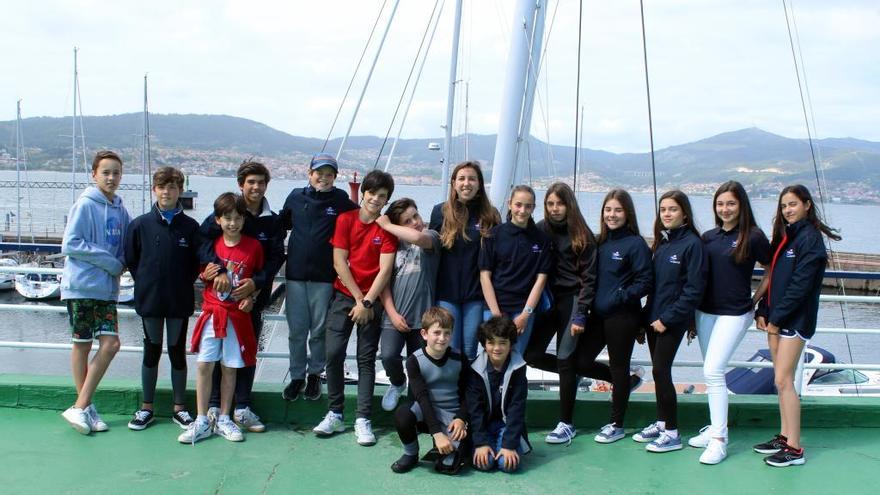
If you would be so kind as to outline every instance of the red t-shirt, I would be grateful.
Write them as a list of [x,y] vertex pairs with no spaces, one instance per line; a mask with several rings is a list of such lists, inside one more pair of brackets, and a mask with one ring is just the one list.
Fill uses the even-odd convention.
[[[239,286],[240,280],[251,278],[255,271],[262,269],[264,262],[264,255],[262,247],[256,239],[243,235],[239,243],[234,246],[227,246],[222,236],[214,240],[214,248],[216,256],[220,259],[226,268],[226,273],[219,275],[229,277],[232,290]],[[218,294],[211,283],[206,285],[203,295],[204,301],[213,304],[224,305],[231,309],[237,309],[239,302],[231,299],[229,293]]]
[[[397,249],[397,238],[380,227],[374,222],[366,224],[359,220],[359,209],[346,212],[338,216],[334,233],[331,243],[333,247],[348,250],[348,258],[349,268],[357,285],[364,294],[368,292],[380,269],[380,254],[389,253],[394,254]],[[333,284],[335,289],[351,297],[354,297],[338,277]]]

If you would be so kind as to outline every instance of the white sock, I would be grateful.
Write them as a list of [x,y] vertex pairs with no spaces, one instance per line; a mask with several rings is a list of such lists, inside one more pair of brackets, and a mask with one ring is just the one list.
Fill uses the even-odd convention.
[[677,429],[668,429],[670,430],[665,430],[666,434],[672,438],[678,438],[679,434]]
[[231,419],[229,415],[227,414],[220,414],[217,421],[223,423],[231,421]]
[[208,421],[208,419],[206,415],[197,415],[196,420],[197,422],[202,423],[207,423]]
[[666,428],[666,423],[667,422],[658,420],[655,424],[661,429],[659,430],[665,430]]

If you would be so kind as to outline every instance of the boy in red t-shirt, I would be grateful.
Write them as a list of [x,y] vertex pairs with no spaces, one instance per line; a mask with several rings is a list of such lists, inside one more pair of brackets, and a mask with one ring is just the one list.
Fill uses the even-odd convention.
[[[247,207],[242,197],[232,193],[222,193],[214,203],[214,213],[217,224],[221,227],[223,235],[214,241],[214,253],[225,264],[226,272],[220,273],[220,265],[209,263],[204,269],[200,277],[206,282],[203,298],[202,313],[196,323],[191,342],[191,352],[198,353],[197,392],[198,415],[187,431],[179,436],[178,440],[183,443],[194,443],[216,433],[231,441],[240,441],[244,439],[242,432],[230,417],[237,368],[256,365],[256,340],[250,316],[256,293],[237,302],[229,296],[242,280],[251,278],[254,271],[262,269],[265,254],[257,240],[241,234]],[[210,424],[207,415],[212,385],[212,375],[216,361],[220,361],[222,374],[220,414],[215,425]],[[230,284],[223,284],[228,290],[222,292],[214,288],[214,280],[224,276]]]
[[322,421],[313,430],[316,434],[325,436],[344,431],[343,418],[344,392],[344,363],[349,339],[354,325],[358,325],[357,338],[358,398],[355,431],[358,444],[367,446],[376,444],[370,420],[375,378],[375,362],[380,335],[382,304],[376,304],[381,293],[390,280],[397,246],[397,239],[374,222],[393,193],[394,183],[390,174],[375,170],[367,174],[360,188],[363,197],[360,209],[347,212],[338,216],[332,241],[334,266],[338,276],[334,284],[334,293],[326,318],[326,369],[329,404],[329,410]]

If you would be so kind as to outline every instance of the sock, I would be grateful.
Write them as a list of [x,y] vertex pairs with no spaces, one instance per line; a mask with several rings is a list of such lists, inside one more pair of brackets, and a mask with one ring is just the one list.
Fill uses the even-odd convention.
[[413,456],[417,457],[419,450],[419,444],[417,440],[403,445],[404,449],[404,454],[406,455]]
[[668,437],[669,436],[672,438],[678,438],[679,434],[677,429],[669,429],[664,431],[667,433]]
[[208,419],[206,415],[197,415],[196,420],[197,422],[202,423],[207,423],[208,421]]
[[332,412],[338,419],[342,420],[343,419],[343,415],[341,412],[329,411]]
[[231,421],[231,419],[229,415],[227,414],[220,414],[218,418],[218,422],[221,423],[223,423]]
[[456,454],[454,450],[452,453],[448,454],[442,459],[441,463],[445,466],[446,466],[450,467],[454,465],[456,456]]
[[657,422],[656,420],[656,424],[661,430],[665,430],[666,428],[666,423],[667,422],[658,420]]

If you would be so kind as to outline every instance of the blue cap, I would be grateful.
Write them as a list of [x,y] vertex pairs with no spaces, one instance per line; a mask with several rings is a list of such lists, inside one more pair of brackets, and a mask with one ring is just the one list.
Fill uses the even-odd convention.
[[318,153],[313,156],[310,165],[310,170],[315,170],[321,167],[325,166],[329,166],[335,170],[338,174],[338,165],[336,160],[334,156],[330,154],[324,153]]

